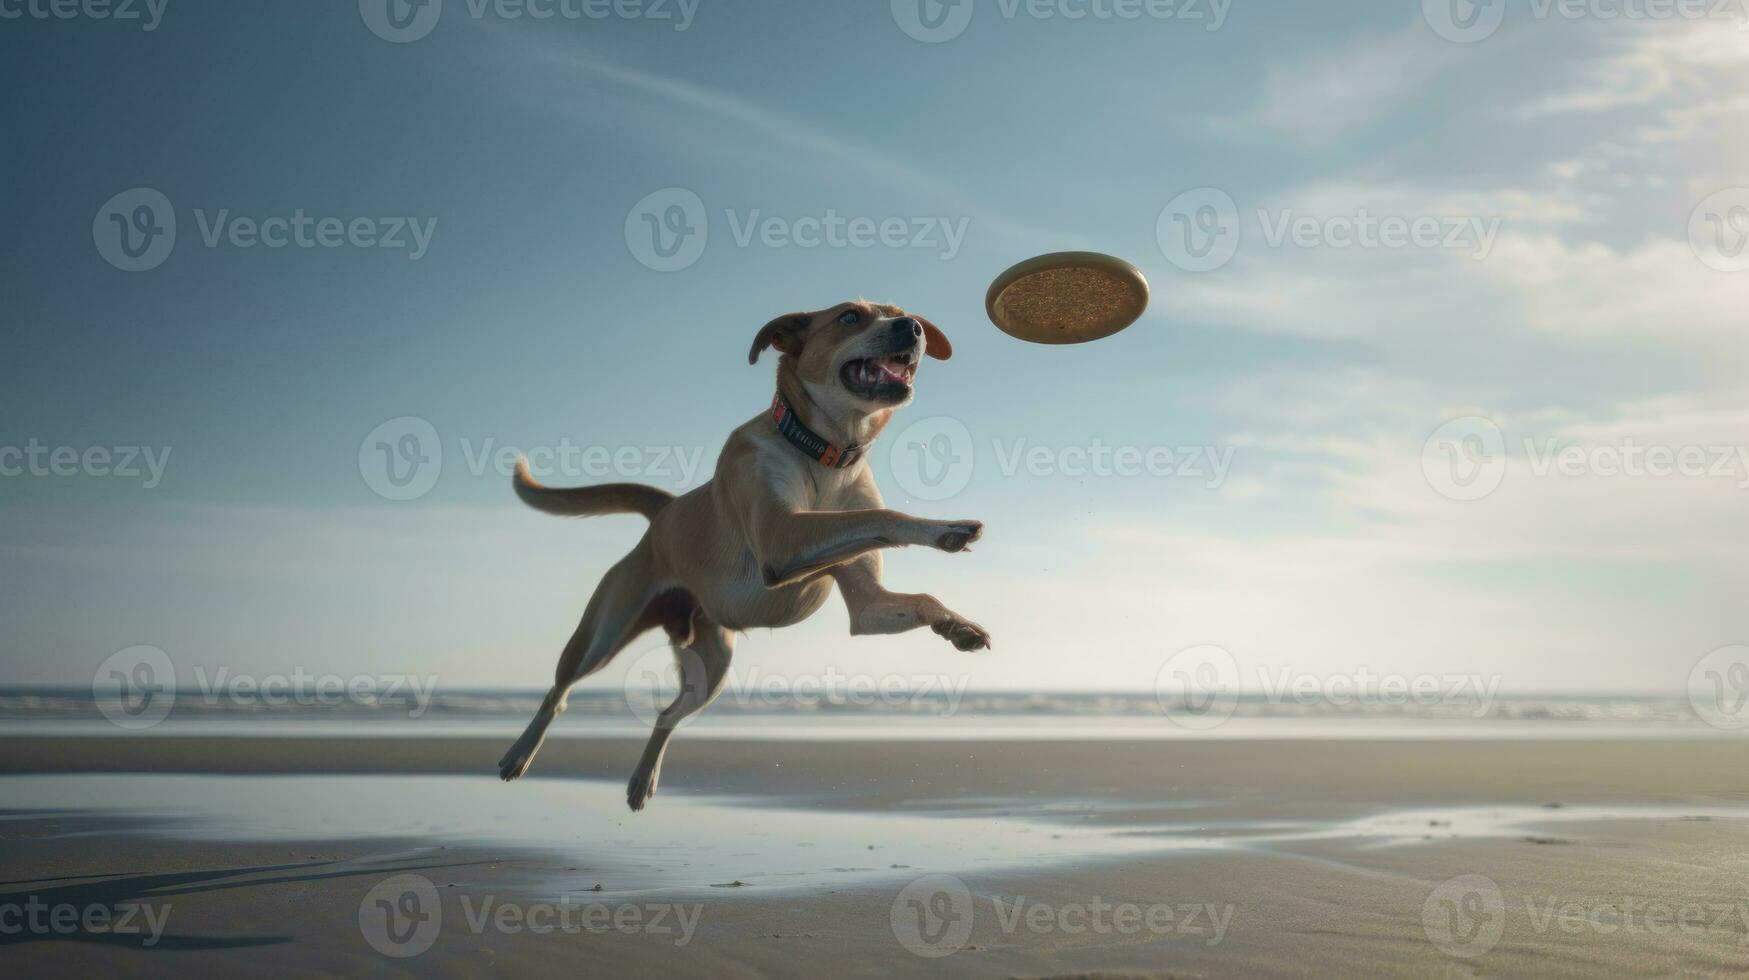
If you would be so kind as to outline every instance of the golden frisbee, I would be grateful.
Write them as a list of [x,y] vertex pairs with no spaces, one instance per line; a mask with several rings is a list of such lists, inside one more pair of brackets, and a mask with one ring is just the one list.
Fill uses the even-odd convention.
[[988,317],[1004,332],[1019,339],[1041,344],[1072,344],[1093,341],[1115,334],[1134,323],[1147,308],[1150,293],[1146,278],[1130,263],[1109,255],[1091,252],[1060,252],[1038,256],[1015,265],[996,278],[986,296]]

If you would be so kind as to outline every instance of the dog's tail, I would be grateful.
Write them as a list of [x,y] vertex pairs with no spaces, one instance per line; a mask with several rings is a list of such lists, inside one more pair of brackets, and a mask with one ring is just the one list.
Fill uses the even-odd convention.
[[657,488],[639,484],[623,483],[571,488],[550,488],[537,483],[530,474],[526,458],[519,458],[514,475],[514,489],[519,498],[534,509],[551,514],[568,517],[636,513],[651,519],[674,499],[673,495]]

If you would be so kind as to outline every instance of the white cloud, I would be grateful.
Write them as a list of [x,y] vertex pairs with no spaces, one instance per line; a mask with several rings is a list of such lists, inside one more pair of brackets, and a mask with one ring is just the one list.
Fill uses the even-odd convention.
[[[1301,466],[1290,461],[1252,478],[1275,487],[1268,501],[1316,495],[1329,512],[1328,530],[1256,536],[1227,532],[1253,519],[1247,500],[1228,500],[1234,512],[1223,525],[1176,526],[1137,522],[1095,527],[1099,559],[1069,572],[1054,602],[1077,609],[1077,624],[1123,622],[1122,611],[1138,604],[1158,610],[1149,640],[1166,651],[1204,641],[1226,645],[1248,664],[1288,664],[1315,672],[1365,665],[1380,669],[1498,672],[1509,689],[1679,689],[1691,663],[1710,650],[1741,639],[1734,613],[1749,579],[1737,543],[1749,526],[1749,460],[1732,455],[1730,474],[1668,477],[1540,474],[1522,445],[1597,448],[1749,445],[1749,405],[1712,406],[1684,394],[1622,406],[1594,417],[1577,417],[1567,408],[1516,417],[1496,413],[1512,456],[1500,489],[1479,502],[1457,502],[1435,493],[1422,469],[1422,442],[1440,420],[1419,415],[1440,397],[1429,389],[1407,394],[1402,380],[1348,372],[1337,378],[1274,384],[1285,429],[1261,442],[1306,451],[1304,433],[1326,429],[1324,420],[1301,418],[1302,406],[1346,398],[1357,406],[1403,398],[1400,410],[1376,416],[1372,435],[1319,444],[1326,458],[1318,483],[1305,482]],[[1042,615],[1036,629],[1053,629]]]
[[1570,245],[1553,235],[1504,234],[1491,260],[1480,267],[1481,275],[1508,292],[1530,327],[1570,337],[1593,340],[1632,337],[1657,338],[1684,345],[1718,346],[1742,351],[1749,343],[1745,328],[1745,311],[1749,309],[1749,279],[1713,270],[1701,262],[1687,242],[1653,238],[1634,248],[1619,250],[1594,242]]
[[1696,98],[1716,97],[1721,91],[1741,90],[1743,69],[1749,66],[1749,44],[1734,26],[1718,22],[1673,22],[1663,25],[1636,24],[1615,26],[1607,39],[1610,54],[1578,63],[1575,81],[1568,89],[1530,102],[1519,109],[1520,116],[1533,118],[1571,113],[1598,113],[1619,109],[1681,102],[1693,104]]
[[1261,100],[1243,122],[1308,142],[1322,142],[1375,122],[1403,104],[1430,80],[1459,63],[1468,53],[1436,37],[1417,16],[1407,28],[1391,34],[1368,34],[1297,60],[1279,63],[1268,69]]
[[[1241,246],[1230,268],[1186,279],[1162,298],[1177,314],[1201,320],[1326,339],[1362,339],[1390,343],[1457,331],[1475,335],[1511,331],[1519,297],[1513,294],[1514,281],[1490,273],[1505,260],[1499,255],[1501,243],[1535,230],[1592,227],[1603,220],[1608,200],[1574,189],[1442,187],[1403,181],[1366,184],[1350,181],[1323,181],[1284,191],[1265,201],[1240,203]],[[1435,247],[1338,247],[1325,242],[1306,248],[1289,241],[1276,245],[1264,227],[1287,216],[1323,220],[1364,213],[1372,218],[1435,219],[1442,223]],[[1456,224],[1462,235],[1451,248],[1444,237]]]

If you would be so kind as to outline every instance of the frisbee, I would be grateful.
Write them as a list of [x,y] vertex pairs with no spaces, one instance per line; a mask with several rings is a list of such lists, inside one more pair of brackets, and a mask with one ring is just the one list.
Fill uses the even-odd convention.
[[1143,274],[1129,263],[1112,256],[1093,252],[1060,252],[1038,256],[1015,265],[996,278],[986,296],[986,310],[993,323],[1006,333],[1024,341],[1055,345],[1085,343],[1113,335],[1134,323],[1145,310],[1149,300],[1149,286]]

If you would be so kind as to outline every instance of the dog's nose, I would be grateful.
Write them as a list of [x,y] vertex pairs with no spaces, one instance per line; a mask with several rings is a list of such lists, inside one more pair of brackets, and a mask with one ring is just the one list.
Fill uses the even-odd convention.
[[892,334],[895,339],[914,339],[921,338],[924,332],[921,323],[913,317],[899,317],[892,322]]

